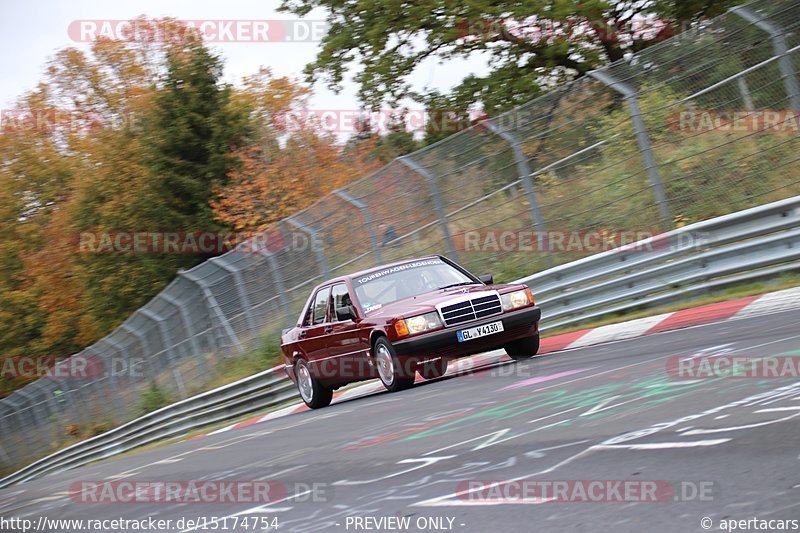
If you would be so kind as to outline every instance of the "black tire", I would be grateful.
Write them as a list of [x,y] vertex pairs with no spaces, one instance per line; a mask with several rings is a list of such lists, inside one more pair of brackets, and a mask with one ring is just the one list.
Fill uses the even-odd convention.
[[373,352],[373,356],[378,372],[379,377],[385,388],[390,392],[396,392],[410,388],[414,383],[414,373],[408,376],[401,364],[391,343],[384,337],[380,337],[375,344]]
[[428,380],[435,379],[441,377],[446,373],[448,362],[444,359],[438,359],[433,361],[423,363],[418,369],[419,374],[425,379]]
[[538,334],[536,335],[516,340],[504,346],[505,351],[511,358],[517,361],[528,359],[537,354],[540,343],[540,338]]
[[314,409],[322,408],[327,406],[331,403],[333,395],[332,389],[325,387],[312,375],[307,362],[303,359],[298,359],[295,363],[295,374],[297,381],[297,385],[300,395],[304,402],[309,408]]

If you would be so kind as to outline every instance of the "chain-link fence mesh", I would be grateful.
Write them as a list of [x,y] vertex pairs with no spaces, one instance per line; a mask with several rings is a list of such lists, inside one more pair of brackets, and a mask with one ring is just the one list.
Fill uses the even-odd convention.
[[[605,68],[489,121],[485,121],[402,158],[328,196],[271,228],[263,248],[230,252],[182,273],[162,292],[109,335],[70,359],[81,359],[88,368],[85,377],[44,377],[0,400],[0,467],[20,466],[53,450],[77,431],[101,430],[141,415],[141,398],[153,384],[174,400],[195,393],[213,378],[220,361],[254,349],[264,339],[276,340],[282,327],[293,324],[312,287],[324,279],[403,258],[432,254],[446,254],[477,273],[494,272],[496,280],[506,281],[585,256],[593,250],[554,249],[543,234],[592,230],[648,228],[662,230],[800,194],[800,177],[792,165],[800,158],[797,113],[800,108],[800,3],[789,1],[758,0]],[[537,230],[532,249],[503,249],[501,243],[482,241],[481,237],[502,230]]]

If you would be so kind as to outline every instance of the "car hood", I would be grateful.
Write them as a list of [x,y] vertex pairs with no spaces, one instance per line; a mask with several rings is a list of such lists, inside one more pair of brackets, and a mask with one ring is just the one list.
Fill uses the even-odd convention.
[[490,291],[498,291],[502,293],[511,290],[524,288],[524,285],[500,284],[488,285],[477,284],[466,286],[460,286],[428,292],[412,297],[399,300],[385,305],[366,314],[368,319],[403,317],[434,311],[437,305],[470,293],[478,293]]

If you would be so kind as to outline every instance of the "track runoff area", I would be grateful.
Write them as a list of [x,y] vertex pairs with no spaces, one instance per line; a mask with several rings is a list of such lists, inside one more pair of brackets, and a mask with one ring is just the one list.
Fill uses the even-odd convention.
[[357,397],[341,396],[333,405],[121,457],[0,490],[0,530],[5,531],[409,531],[751,531],[800,529],[800,366],[800,311],[782,311],[560,351],[518,363],[500,361],[466,372],[423,383],[400,393],[375,392]]

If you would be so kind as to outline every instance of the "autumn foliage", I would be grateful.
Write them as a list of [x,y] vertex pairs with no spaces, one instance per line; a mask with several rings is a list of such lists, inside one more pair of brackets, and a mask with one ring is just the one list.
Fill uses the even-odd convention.
[[[38,87],[19,98],[16,115],[4,115],[0,138],[0,363],[7,357],[67,357],[108,333],[170,282],[178,269],[189,268],[209,257],[199,255],[78,253],[77,236],[81,231],[200,231],[261,229],[313,201],[319,196],[344,185],[380,164],[369,157],[369,142],[344,156],[338,139],[310,130],[288,134],[275,127],[277,115],[308,104],[309,88],[298,82],[263,69],[233,85],[221,83],[223,63],[201,42],[129,42],[99,40],[86,52],[69,47],[54,54]],[[0,397],[30,380],[0,375]],[[38,116],[58,119],[40,122],[29,118]]]
[[217,191],[217,199],[212,201],[217,219],[239,231],[257,231],[262,230],[297,211],[310,205],[323,196],[380,166],[380,162],[369,158],[370,152],[367,146],[360,147],[358,152],[346,159],[342,156],[340,148],[332,137],[306,132],[289,138],[284,148],[270,151],[261,146],[245,147],[236,153],[242,164],[229,175],[229,183]]

